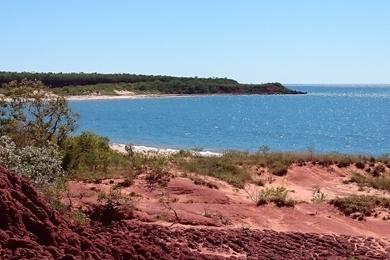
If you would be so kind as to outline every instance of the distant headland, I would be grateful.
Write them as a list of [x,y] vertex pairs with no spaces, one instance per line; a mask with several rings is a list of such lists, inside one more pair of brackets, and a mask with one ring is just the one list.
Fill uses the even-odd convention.
[[45,73],[27,72],[12,72],[0,71],[0,90],[2,85],[12,81],[26,79],[42,81],[46,86],[52,89],[54,93],[61,95],[70,96],[97,95],[110,95],[114,96],[129,95],[211,95],[222,94],[249,95],[254,94],[261,95],[284,94],[305,94],[305,92],[296,91],[288,88],[277,82],[258,84],[242,84],[233,79],[223,78],[176,77],[172,76],[126,74],[80,73],[55,73],[49,72]]

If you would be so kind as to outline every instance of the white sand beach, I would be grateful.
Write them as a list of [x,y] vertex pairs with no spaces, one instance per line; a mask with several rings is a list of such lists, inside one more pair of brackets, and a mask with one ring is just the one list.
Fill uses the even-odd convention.
[[75,101],[96,100],[117,100],[141,99],[162,98],[173,98],[192,97],[196,95],[190,95],[168,94],[121,94],[119,95],[81,95],[69,96],[65,96],[65,99],[69,101]]

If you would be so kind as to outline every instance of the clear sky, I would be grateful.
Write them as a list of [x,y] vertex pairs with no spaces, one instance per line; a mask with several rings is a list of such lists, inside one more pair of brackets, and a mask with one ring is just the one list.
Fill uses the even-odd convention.
[[390,0],[210,0],[140,0],[136,1],[102,0],[0,0],[0,70],[12,71],[95,72],[120,72],[184,76],[227,77],[246,83],[277,81],[284,83],[390,83]]

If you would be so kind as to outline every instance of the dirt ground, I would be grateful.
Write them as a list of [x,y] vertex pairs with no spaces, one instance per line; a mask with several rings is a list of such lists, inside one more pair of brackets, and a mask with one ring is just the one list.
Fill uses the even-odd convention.
[[[133,185],[128,186],[125,179],[109,179],[92,182],[69,182],[62,201],[75,211],[94,212],[106,213],[109,223],[94,221],[82,226],[75,225],[73,221],[50,209],[42,198],[30,184],[15,174],[0,167],[0,259],[7,259],[268,259],[346,259],[350,258],[365,259],[390,259],[390,222],[380,218],[369,217],[362,222],[343,215],[335,208],[325,202],[315,203],[311,201],[314,186],[319,186],[327,199],[350,194],[372,194],[376,192],[370,189],[359,191],[355,184],[342,184],[348,176],[349,169],[329,169],[311,165],[303,167],[293,166],[285,177],[271,177],[264,173],[260,174],[261,178],[271,180],[265,186],[275,186],[282,185],[293,191],[289,195],[300,202],[295,207],[279,208],[274,205],[256,206],[251,198],[262,186],[248,185],[243,189],[237,189],[219,180],[203,177],[211,186],[198,185],[186,175],[175,169],[170,170],[174,177],[169,182],[166,188],[149,188],[142,173],[136,178]],[[104,198],[115,193],[116,198],[124,205],[113,205],[109,212],[104,205]],[[127,215],[115,210],[116,206],[120,207],[128,206],[134,214]],[[125,198],[133,198],[130,204]]]
[[[277,207],[273,204],[258,207],[252,199],[263,187],[248,184],[244,189],[238,189],[222,181],[209,177],[199,177],[218,188],[210,188],[206,186],[199,185],[182,173],[176,170],[172,171],[176,177],[172,178],[167,187],[162,190],[157,189],[149,190],[142,176],[138,177],[133,185],[129,187],[121,187],[120,194],[125,197],[132,193],[139,194],[135,208],[136,217],[142,221],[177,225],[203,227],[266,229],[283,232],[299,232],[347,235],[370,236],[378,238],[390,238],[390,221],[382,220],[383,216],[390,216],[389,211],[384,211],[376,217],[369,217],[362,221],[358,221],[344,215],[326,201],[337,197],[341,197],[354,194],[376,195],[388,197],[390,193],[367,188],[361,191],[355,183],[343,183],[354,169],[348,168],[341,169],[336,167],[326,168],[315,165],[302,166],[293,166],[289,169],[288,174],[282,177],[272,176],[273,181],[264,185],[268,187],[284,186],[290,191],[289,196],[299,202],[293,207]],[[117,184],[123,183],[124,179],[107,179],[97,183],[77,182],[73,181],[68,184],[68,197],[62,201],[68,205],[70,200],[73,208],[84,211],[89,211],[99,203],[98,198],[101,193],[109,194]],[[325,201],[316,203],[312,201],[313,193],[318,187],[325,196]],[[266,180],[272,177],[264,173],[262,177]],[[162,200],[169,203],[161,203]]]

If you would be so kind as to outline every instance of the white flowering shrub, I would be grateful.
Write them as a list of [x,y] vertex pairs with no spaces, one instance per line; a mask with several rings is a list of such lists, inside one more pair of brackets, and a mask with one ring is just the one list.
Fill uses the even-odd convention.
[[8,168],[9,169],[15,169],[19,164],[20,166],[20,156],[19,156],[15,153],[16,149],[16,146],[12,139],[6,136],[1,136],[0,139],[0,165],[2,165]]
[[61,155],[56,145],[49,145],[45,147],[40,147],[28,146],[21,148],[17,148],[14,142],[8,136],[2,136],[0,139],[0,164],[13,171],[27,177],[36,183],[41,184],[53,182],[58,178],[62,176],[63,174]]

